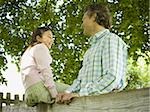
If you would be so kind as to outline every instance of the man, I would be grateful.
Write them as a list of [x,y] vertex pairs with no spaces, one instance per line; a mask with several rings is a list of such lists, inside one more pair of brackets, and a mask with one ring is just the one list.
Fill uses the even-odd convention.
[[105,5],[101,4],[94,4],[87,7],[83,17],[83,22],[82,26],[84,30],[84,35],[90,36],[89,43],[90,43],[90,47],[89,48],[86,52],[83,59],[83,65],[79,72],[77,79],[73,82],[73,83],[65,92],[58,95],[56,99],[57,102],[62,103],[69,101],[74,97],[84,96],[91,95],[95,95],[107,93],[117,90],[120,91],[126,87],[125,78],[126,64],[127,58],[127,46],[123,41],[123,40],[116,35],[112,33],[109,31],[111,24],[111,18],[110,13],[108,9]]

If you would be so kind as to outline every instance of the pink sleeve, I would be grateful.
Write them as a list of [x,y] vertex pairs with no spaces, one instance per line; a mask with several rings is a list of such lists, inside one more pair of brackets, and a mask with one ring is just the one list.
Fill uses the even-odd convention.
[[45,87],[46,87],[51,90],[50,91],[50,92],[54,91],[56,93],[51,93],[55,96],[57,93],[57,91],[53,89],[57,89],[55,87],[54,79],[53,81],[53,75],[50,65],[52,61],[52,59],[49,53],[49,51],[47,47],[43,44],[39,44],[38,46],[37,44],[33,52],[33,56],[35,59],[37,66],[37,67],[41,72],[44,79],[44,83]]

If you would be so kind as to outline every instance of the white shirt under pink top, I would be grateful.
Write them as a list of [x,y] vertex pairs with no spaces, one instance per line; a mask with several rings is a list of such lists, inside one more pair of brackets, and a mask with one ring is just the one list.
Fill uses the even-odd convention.
[[23,84],[25,88],[26,89],[35,84],[39,82],[43,81],[44,85],[48,88],[52,96],[52,97],[56,97],[57,93],[57,92],[53,78],[53,74],[50,65],[52,62],[52,58],[50,54],[49,55],[49,50],[47,46],[43,43],[41,43],[27,49],[24,53],[21,59],[21,72],[22,76]]

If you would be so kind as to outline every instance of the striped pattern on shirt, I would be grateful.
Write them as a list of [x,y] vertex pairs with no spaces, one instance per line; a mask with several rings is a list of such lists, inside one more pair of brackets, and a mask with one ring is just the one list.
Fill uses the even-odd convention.
[[83,65],[79,72],[79,74],[77,78],[73,83],[66,91],[71,92],[76,92],[80,94],[80,96],[94,95],[107,93],[110,92],[115,89],[120,90],[122,90],[126,85],[125,76],[127,56],[127,46],[121,38],[120,38],[116,35],[112,33],[107,29],[104,30],[99,32],[90,38],[90,42],[91,46],[90,47],[86,52],[83,58]]

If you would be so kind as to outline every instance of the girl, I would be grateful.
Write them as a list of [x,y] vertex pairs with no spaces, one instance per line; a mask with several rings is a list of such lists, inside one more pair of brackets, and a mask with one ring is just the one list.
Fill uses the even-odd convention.
[[53,78],[53,74],[51,68],[50,69],[50,65],[52,62],[52,58],[50,54],[49,53],[49,47],[50,49],[53,43],[53,35],[51,31],[48,27],[40,27],[35,30],[32,35],[32,39],[30,44],[26,50],[23,54],[21,58],[21,72],[22,76],[23,84],[25,88],[25,101],[28,106],[34,106],[40,103],[51,103],[54,101],[51,99],[56,98],[57,94],[58,94],[56,88]]

